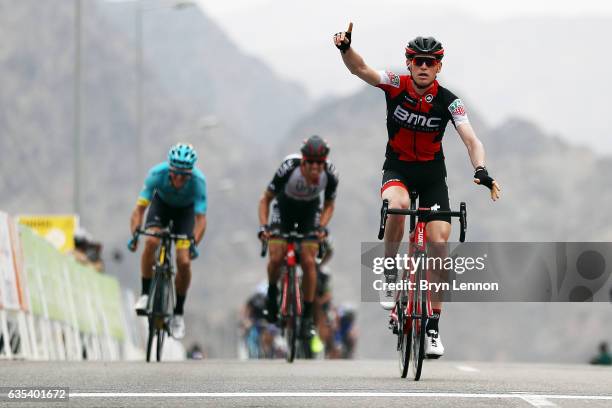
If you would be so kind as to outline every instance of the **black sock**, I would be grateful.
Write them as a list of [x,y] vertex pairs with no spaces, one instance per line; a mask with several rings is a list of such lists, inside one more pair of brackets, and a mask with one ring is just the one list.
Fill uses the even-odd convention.
[[176,305],[174,310],[174,314],[177,315],[183,315],[184,312],[183,309],[186,297],[186,295],[181,295],[177,294],[177,300]]
[[313,302],[310,302],[304,301],[304,307],[303,314],[304,318],[312,318],[313,314]]
[[141,295],[148,295],[149,293],[152,280],[152,278],[142,278],[141,281]]
[[441,309],[433,309],[433,311],[434,317],[427,320],[426,331],[433,330],[437,332],[439,331],[438,322],[439,324],[439,318],[441,313]]

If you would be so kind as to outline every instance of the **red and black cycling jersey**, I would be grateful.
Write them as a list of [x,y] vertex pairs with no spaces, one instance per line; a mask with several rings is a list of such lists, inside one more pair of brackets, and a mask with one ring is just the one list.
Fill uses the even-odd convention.
[[387,144],[386,157],[390,159],[412,162],[418,162],[444,159],[442,144],[443,133],[450,119],[455,127],[460,124],[469,122],[462,101],[449,90],[440,86],[436,80],[424,95],[417,94],[410,75],[398,75],[389,71],[380,71],[380,82],[377,86],[385,92],[387,107],[387,127],[389,140]]
[[292,200],[306,202],[312,201],[320,199],[320,194],[323,193],[325,201],[335,199],[339,180],[337,171],[331,162],[326,161],[324,170],[319,177],[318,181],[314,184],[307,182],[300,169],[301,159],[301,155],[297,154],[293,154],[286,157],[276,172],[272,180],[268,186],[268,191],[279,196],[283,196]]

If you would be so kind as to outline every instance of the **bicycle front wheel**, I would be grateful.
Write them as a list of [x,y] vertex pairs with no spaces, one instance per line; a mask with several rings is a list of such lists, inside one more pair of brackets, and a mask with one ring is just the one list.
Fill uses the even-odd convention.
[[150,362],[151,355],[154,336],[155,336],[155,330],[154,326],[153,319],[152,317],[149,317],[148,322],[149,327],[148,334],[147,346],[146,355],[146,362]]
[[161,360],[164,342],[166,332],[164,328],[160,329],[157,329],[157,345],[156,356],[157,362],[160,362]]
[[287,355],[286,359],[290,364],[294,361],[296,354],[297,328],[297,316],[296,299],[294,279],[295,274],[295,270],[293,267],[288,269],[288,282],[286,294],[287,294],[286,305],[287,309],[285,333],[285,338],[287,345]]
[[[421,289],[418,284],[414,291],[412,307],[411,338],[410,357],[412,370],[411,371],[415,381],[420,380],[425,352],[425,336],[427,316],[426,291]],[[424,275],[423,270],[419,268],[416,275],[416,283],[420,281]]]
[[397,310],[397,316],[398,334],[397,332],[398,340],[397,346],[400,374],[401,378],[405,378],[408,372],[411,352],[411,332],[408,327],[407,318],[405,312],[406,303],[401,301],[396,304]]

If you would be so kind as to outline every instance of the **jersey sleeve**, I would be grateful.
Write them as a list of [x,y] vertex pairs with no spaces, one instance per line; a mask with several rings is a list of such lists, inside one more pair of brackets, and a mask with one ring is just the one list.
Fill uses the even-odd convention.
[[393,92],[397,92],[401,87],[401,76],[391,71],[380,70],[378,72],[380,76],[379,84],[375,86],[381,89],[387,93]]
[[326,187],[324,193],[324,197],[325,201],[329,200],[333,200],[336,198],[338,183],[339,185],[339,175],[334,165],[328,162],[327,165],[327,175],[328,179]]
[[285,159],[274,175],[272,180],[269,184],[267,188],[268,191],[275,195],[279,194],[283,191],[284,187],[288,181],[292,170],[296,167],[296,159]]
[[195,179],[196,184],[195,189],[194,210],[196,214],[205,215],[207,211],[207,203],[206,184],[206,180],[203,176]]
[[463,103],[461,99],[453,95],[453,99],[452,97],[450,103],[448,106],[448,110],[450,114],[451,120],[455,127],[455,128],[461,124],[470,123]]
[[157,182],[157,175],[153,168],[151,169],[148,174],[146,178],[142,189],[139,195],[137,202],[137,206],[148,206],[152,198]]

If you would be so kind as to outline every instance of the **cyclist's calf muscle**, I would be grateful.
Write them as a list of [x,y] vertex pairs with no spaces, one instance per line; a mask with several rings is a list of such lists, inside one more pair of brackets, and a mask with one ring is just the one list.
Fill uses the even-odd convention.
[[268,273],[269,281],[276,282],[280,276],[280,268],[283,262],[286,250],[286,244],[278,242],[271,242],[269,246],[269,254]]
[[188,249],[177,249],[176,254],[177,273],[175,282],[175,286],[178,294],[185,295],[190,285],[191,277],[191,261]]
[[[160,239],[153,237],[147,237],[145,241],[144,249],[142,254],[141,263],[141,276],[145,278],[151,278],[153,275],[153,267],[155,263],[155,253],[160,243]],[[150,228],[151,231],[159,231],[159,228]]]
[[302,242],[301,251],[301,266],[304,273],[304,277],[302,285],[304,293],[304,301],[311,302],[315,299],[316,285],[316,264],[315,257],[318,249],[316,245],[308,245]]

